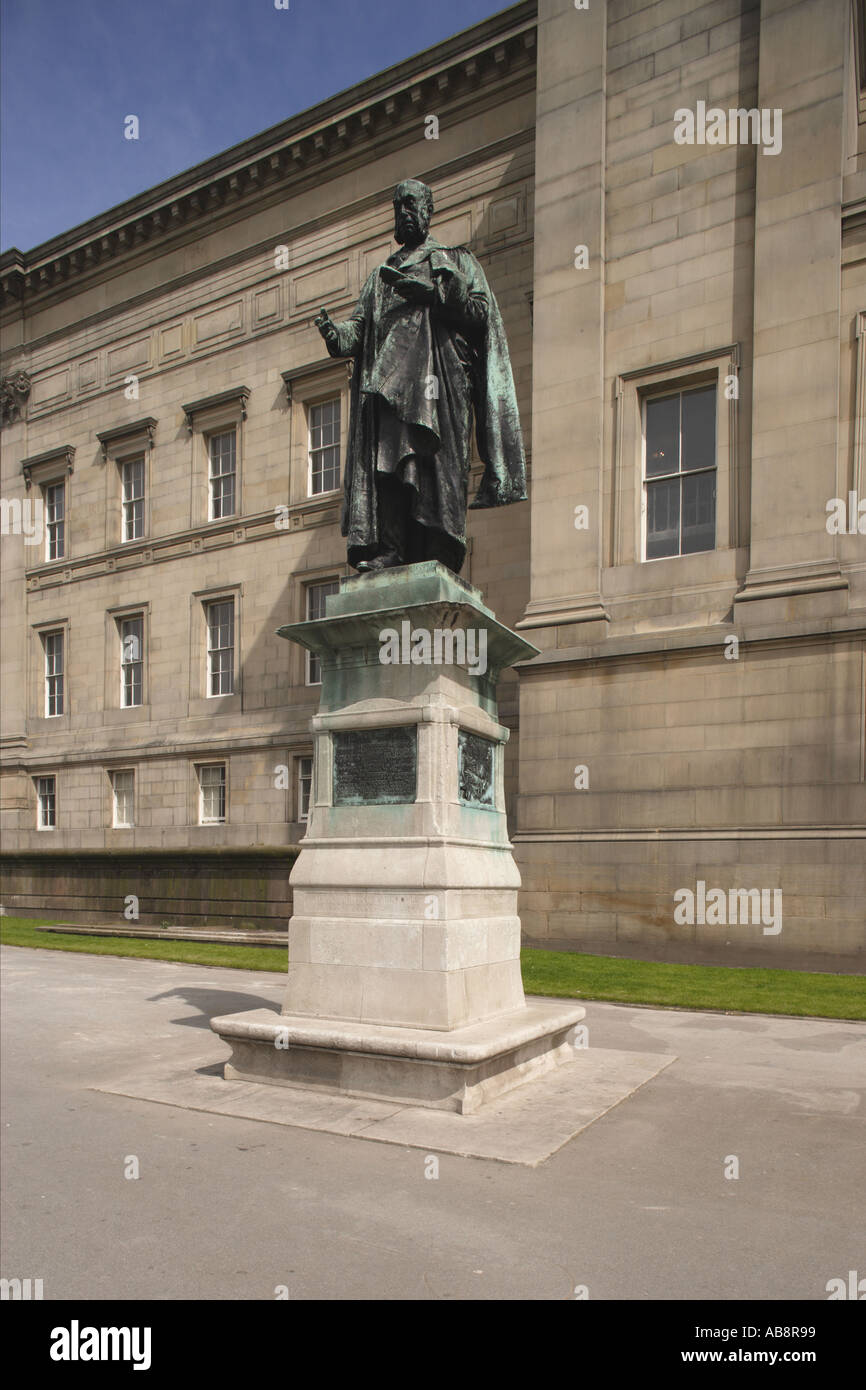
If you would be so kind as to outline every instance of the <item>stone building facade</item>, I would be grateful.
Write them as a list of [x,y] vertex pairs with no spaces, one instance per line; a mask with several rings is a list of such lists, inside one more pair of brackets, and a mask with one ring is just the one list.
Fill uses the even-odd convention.
[[316,612],[347,569],[338,518],[350,388],[346,364],[329,360],[311,320],[321,304],[344,318],[369,271],[391,251],[391,190],[410,174],[433,186],[437,237],[470,246],[485,267],[506,324],[529,461],[530,502],[471,514],[466,577],[541,654],[500,683],[501,719],[509,726],[508,799],[528,939],[582,950],[688,959],[857,965],[866,940],[866,515],[858,532],[856,505],[866,494],[866,59],[861,4],[845,0],[590,0],[528,0],[34,249],[3,254],[3,625],[2,826],[7,906],[119,921],[128,894],[139,896],[141,920],[284,920],[288,861],[304,830],[317,671],[275,628]]

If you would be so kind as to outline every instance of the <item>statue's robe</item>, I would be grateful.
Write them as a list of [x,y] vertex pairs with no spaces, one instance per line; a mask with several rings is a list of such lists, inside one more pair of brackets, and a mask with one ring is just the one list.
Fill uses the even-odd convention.
[[[376,474],[391,474],[406,488],[410,515],[415,523],[437,533],[432,550],[457,573],[461,569],[466,549],[465,529],[473,415],[478,452],[485,469],[472,507],[491,507],[526,500],[525,458],[509,356],[500,311],[479,262],[466,247],[446,247],[429,235],[417,249],[397,251],[386,263],[435,286],[435,300],[427,306],[406,299],[383,279],[378,266],[365,283],[351,318],[336,325],[338,343],[329,350],[333,356],[354,357],[348,444],[341,527],[352,565],[381,553]],[[432,276],[437,267],[455,267],[466,280],[448,273]]]

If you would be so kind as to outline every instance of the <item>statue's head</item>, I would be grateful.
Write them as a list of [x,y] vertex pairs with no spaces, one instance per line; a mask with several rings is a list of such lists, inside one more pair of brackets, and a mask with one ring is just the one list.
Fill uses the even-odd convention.
[[401,182],[394,191],[394,236],[396,241],[403,245],[414,246],[420,244],[426,237],[434,208],[432,191],[426,184],[413,178]]

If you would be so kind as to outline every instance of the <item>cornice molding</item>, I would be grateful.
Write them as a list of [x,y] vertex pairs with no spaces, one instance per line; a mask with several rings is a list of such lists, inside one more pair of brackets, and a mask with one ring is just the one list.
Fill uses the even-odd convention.
[[26,458],[21,461],[21,469],[27,490],[31,487],[33,471],[45,471],[47,466],[64,463],[66,474],[72,474],[74,470],[75,447],[67,444],[54,448],[43,453]]
[[[256,264],[262,256],[273,257],[274,240],[273,236],[235,249],[193,270],[186,271],[124,299],[122,305],[112,302],[93,312],[76,318],[72,331],[80,334],[117,319],[119,311],[137,310],[231,271]],[[425,170],[425,179],[434,185],[446,183],[477,167],[480,157],[485,163],[508,159],[518,151],[524,151],[534,142],[534,128],[526,128],[486,144],[482,150],[465,151]],[[327,210],[293,225],[285,234],[294,242],[306,239],[332,226],[335,220],[351,221],[374,214],[379,232],[382,228],[383,188],[374,187],[342,206],[338,220],[333,210]],[[65,323],[28,339],[26,350],[29,354],[40,353],[50,344],[66,341],[70,335],[70,325]],[[525,235],[490,245],[485,249],[488,256],[504,253],[532,237]],[[464,206],[465,198],[459,197],[455,201],[437,201],[436,217],[439,222],[457,207]],[[17,345],[0,354],[9,371],[22,355],[22,345]],[[271,331],[283,331],[285,324],[281,322],[271,330],[266,327],[257,329],[256,337]],[[320,253],[306,256],[303,265],[312,264],[322,258]],[[373,239],[373,229],[365,229],[360,239]],[[297,274],[301,263],[291,269]],[[515,181],[520,182],[525,176],[521,173]],[[166,362],[164,370],[176,364]],[[345,303],[354,302],[348,294]],[[203,359],[207,354],[203,352],[196,357]]]
[[158,421],[153,416],[145,418],[96,433],[96,437],[102,447],[102,453],[103,461],[107,460],[110,449],[126,439],[130,439],[147,434],[148,444],[152,448],[154,434]]
[[214,214],[231,218],[243,202],[269,191],[288,199],[306,182],[332,177],[346,163],[364,164],[390,141],[403,140],[427,110],[471,104],[495,84],[517,84],[535,70],[536,0],[526,1],[236,146],[26,253],[14,247],[0,256],[0,303],[29,301],[63,291],[72,283],[94,278],[147,244],[166,243],[189,234],[205,219],[214,227]]
[[209,411],[218,409],[228,405],[239,405],[241,419],[245,421],[247,417],[246,404],[251,394],[249,386],[241,385],[196,401],[182,406],[188,431],[191,436],[194,431],[195,417]]
[[286,396],[288,404],[292,404],[295,383],[311,377],[321,376],[330,371],[334,372],[338,377],[341,367],[350,381],[353,374],[354,358],[345,359],[326,357],[316,361],[282,372],[281,377],[285,386]]

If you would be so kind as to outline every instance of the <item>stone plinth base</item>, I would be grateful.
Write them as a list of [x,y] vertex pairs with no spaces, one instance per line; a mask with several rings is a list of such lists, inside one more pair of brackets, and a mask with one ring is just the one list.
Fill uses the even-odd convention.
[[211,1028],[234,1050],[225,1067],[225,1077],[418,1106],[470,1114],[489,1101],[574,1058],[574,1030],[585,1014],[584,1007],[568,1002],[529,999],[525,1006],[496,1018],[446,1032],[385,1026],[276,1013],[264,1009],[211,1019]]

